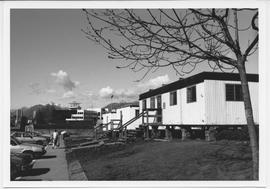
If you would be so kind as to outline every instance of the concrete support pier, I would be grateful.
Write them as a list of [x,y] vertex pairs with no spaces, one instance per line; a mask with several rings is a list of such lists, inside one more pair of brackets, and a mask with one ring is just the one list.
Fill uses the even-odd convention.
[[158,130],[158,126],[152,126],[152,134],[151,138],[158,138],[158,134],[159,134]]
[[165,139],[170,140],[172,140],[172,128],[171,130],[170,126],[166,126],[165,135]]
[[211,127],[207,130],[205,130],[205,140],[208,141],[215,141],[216,139],[216,133],[217,133],[215,128]]
[[186,129],[185,128],[181,128],[182,137],[182,141],[186,140],[188,137],[188,133]]
[[112,139],[115,140],[116,140],[116,131],[112,131]]
[[149,139],[149,126],[148,125],[144,127],[144,139]]

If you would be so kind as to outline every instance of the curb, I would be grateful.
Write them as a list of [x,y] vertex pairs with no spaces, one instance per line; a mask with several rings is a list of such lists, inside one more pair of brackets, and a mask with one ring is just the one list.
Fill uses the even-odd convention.
[[88,180],[88,179],[84,171],[81,166],[80,162],[77,160],[76,155],[71,151],[73,150],[70,150],[66,152],[67,155],[72,157],[70,162],[68,162],[68,166],[69,180]]

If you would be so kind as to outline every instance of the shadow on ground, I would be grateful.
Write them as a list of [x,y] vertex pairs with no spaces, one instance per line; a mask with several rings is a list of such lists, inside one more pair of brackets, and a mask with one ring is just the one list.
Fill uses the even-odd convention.
[[19,180],[15,180],[18,181],[42,181],[42,179],[17,179]]
[[55,155],[46,155],[42,156],[35,159],[50,159],[58,157]]
[[32,169],[23,173],[23,176],[36,176],[40,175],[45,174],[51,170],[48,168],[35,168],[33,169]]

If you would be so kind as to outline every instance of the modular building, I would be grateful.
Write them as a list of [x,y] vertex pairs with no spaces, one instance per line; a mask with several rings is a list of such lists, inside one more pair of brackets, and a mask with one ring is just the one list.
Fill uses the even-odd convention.
[[[139,106],[137,105],[128,105],[123,107],[111,110],[110,112],[103,113],[102,115],[103,125],[107,125],[103,128],[103,131],[107,131],[111,130],[116,129],[120,126],[120,121],[122,126],[123,125],[126,123],[139,115]],[[141,119],[136,119],[138,120],[134,120],[134,122],[130,123],[127,127],[128,130],[134,130],[139,127],[139,126],[141,123]]]
[[[233,73],[202,72],[196,75],[183,79],[174,82],[141,94],[139,96],[139,100],[140,112],[146,111],[149,109],[157,109],[157,111],[148,112],[153,115],[159,114],[160,118],[159,120],[153,116],[149,116],[147,122],[151,125],[155,124],[160,126],[173,125],[185,126],[208,125],[215,126],[224,125],[245,125],[246,123],[245,111],[239,74]],[[255,123],[259,124],[258,105],[258,94],[259,86],[258,84],[259,78],[257,74],[247,74],[247,79],[248,81],[254,118]]]

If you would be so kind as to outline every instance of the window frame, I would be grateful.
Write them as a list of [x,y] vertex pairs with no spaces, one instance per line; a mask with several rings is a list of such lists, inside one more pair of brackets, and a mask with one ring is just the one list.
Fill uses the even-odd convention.
[[155,97],[150,97],[150,108],[153,109],[155,108]]
[[173,91],[169,93],[170,98],[169,96],[170,100],[169,99],[170,102],[170,106],[174,106],[177,105],[177,90]]
[[10,141],[10,145],[15,146],[17,145],[15,141],[11,140]]
[[139,109],[135,109],[135,116],[136,118],[139,114]]
[[[187,87],[186,90],[186,100],[187,98],[186,102],[189,103],[193,103],[197,101],[197,94],[196,85],[192,85],[194,86]],[[196,90],[193,90],[194,89]]]
[[157,101],[157,109],[162,109],[162,100],[161,95],[157,95],[156,97]]
[[23,133],[23,137],[26,138],[33,138],[31,134],[29,133]]
[[[241,84],[230,83],[226,83],[225,86],[225,101],[230,102],[239,102],[243,101],[243,95],[242,88]],[[229,86],[232,87],[233,91],[230,92],[234,94],[233,95],[234,96],[229,96],[227,95],[232,95],[232,94],[229,94],[228,90],[229,90],[228,88]],[[238,92],[241,94],[236,93]]]

